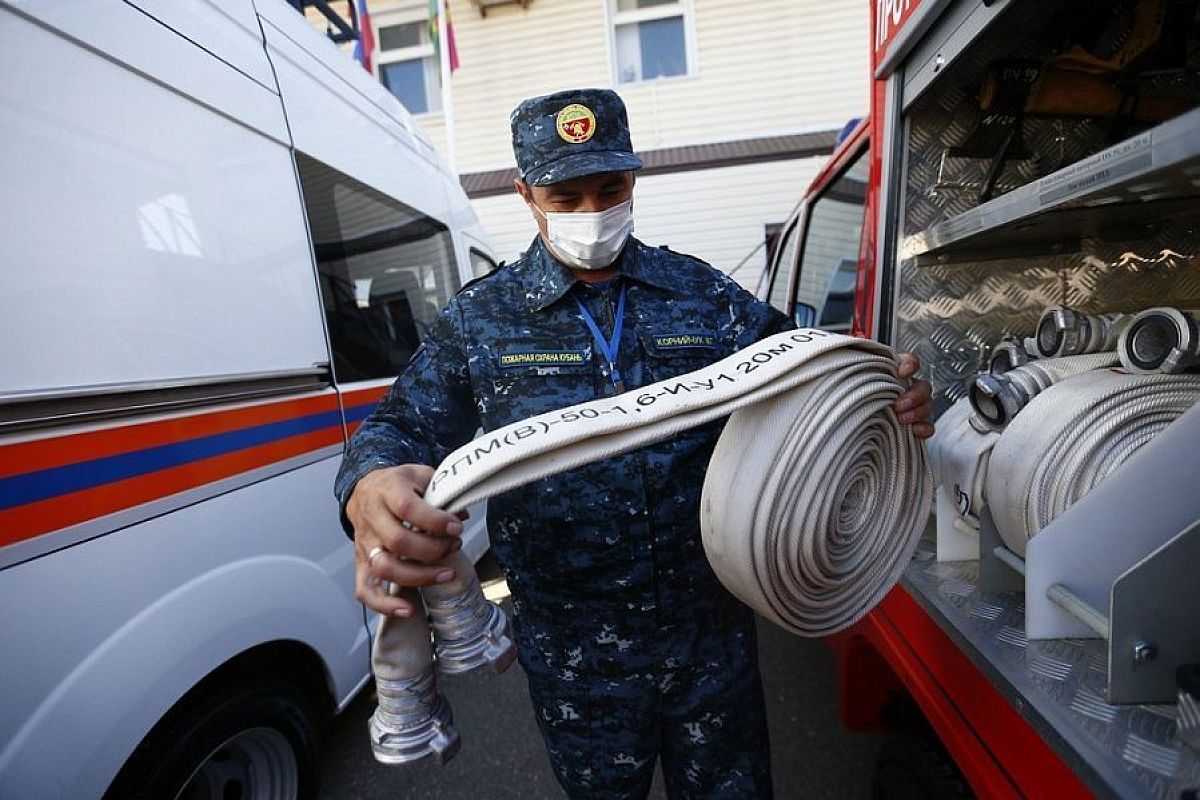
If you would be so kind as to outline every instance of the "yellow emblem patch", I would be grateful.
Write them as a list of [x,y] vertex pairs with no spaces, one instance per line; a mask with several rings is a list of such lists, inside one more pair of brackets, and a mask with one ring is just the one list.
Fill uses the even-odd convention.
[[570,104],[559,111],[556,117],[556,127],[561,138],[568,142],[576,144],[586,142],[593,136],[596,126],[596,120],[592,111],[587,107],[581,104]]

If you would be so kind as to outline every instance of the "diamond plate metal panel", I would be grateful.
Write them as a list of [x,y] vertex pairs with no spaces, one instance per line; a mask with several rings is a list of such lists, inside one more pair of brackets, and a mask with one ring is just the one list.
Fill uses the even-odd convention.
[[1016,592],[982,592],[978,587],[978,562],[936,562],[932,539],[922,541],[904,579],[904,586],[960,634],[1007,683],[1001,692],[1020,699],[1013,704],[1027,716],[1036,715],[1035,725],[1049,726],[1097,773],[1098,779],[1119,797],[1177,799],[1200,789],[1200,754],[1183,745],[1176,733],[1176,705],[1111,705],[1106,702],[1106,646],[1102,640],[1062,639],[1030,642],[1025,639],[1023,594]]
[[[935,415],[966,394],[963,381],[979,369],[991,347],[1007,334],[1030,335],[1043,309],[1061,303],[1088,312],[1134,311],[1155,305],[1200,306],[1200,235],[1194,222],[1178,221],[1117,244],[1084,239],[1080,252],[917,267],[915,260],[902,261],[893,310],[896,347],[918,355],[935,390]],[[984,159],[942,158],[947,148],[962,144],[979,123],[978,86],[988,64],[998,58],[1049,58],[1053,53],[1028,32],[1041,30],[1062,4],[1053,2],[1017,3],[996,23],[995,33],[985,36],[925,93],[905,114],[902,236],[914,234],[978,206],[978,191],[989,165]],[[1030,118],[1024,119],[1021,136],[1035,158],[1010,162],[999,175],[997,195],[1022,185],[1114,144],[1114,134],[1132,135],[1137,129],[1122,130],[1106,120]],[[1200,99],[1200,46],[1192,45],[1188,54],[1188,71],[1155,79],[1172,91]],[[1165,178],[1176,189],[1199,193],[1200,177],[1182,170]]]
[[1194,229],[1169,230],[1163,237],[1116,246],[1095,244],[1088,253],[1035,260],[1013,259],[975,264],[936,265],[919,268],[909,261],[902,266],[901,287],[895,310],[897,348],[920,356],[926,376],[934,386],[937,415],[966,394],[964,381],[982,367],[991,348],[1007,334],[1032,335],[1043,309],[1060,303],[1090,313],[1139,310],[1162,304],[1191,309],[1200,305],[1200,237]]

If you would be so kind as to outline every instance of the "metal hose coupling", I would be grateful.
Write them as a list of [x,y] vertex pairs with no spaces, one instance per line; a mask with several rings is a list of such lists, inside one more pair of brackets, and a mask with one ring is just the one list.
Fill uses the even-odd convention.
[[1052,306],[1043,312],[1032,341],[1040,358],[1052,358],[1097,353],[1115,350],[1119,336],[1132,319],[1132,314],[1114,313],[1089,315],[1064,306]]
[[437,689],[432,665],[417,676],[394,680],[388,680],[376,677],[378,704],[369,722],[370,739],[374,756],[378,762],[389,764],[404,764],[430,757],[438,764],[444,764],[456,755],[460,747],[460,737],[453,725],[453,716],[449,705]]
[[1168,307],[1158,307],[1145,310],[1134,316],[1119,338],[1118,349],[1122,365],[1131,372],[1143,374],[1153,372],[1175,374],[1200,367],[1200,325],[1197,321],[1200,310],[1184,310]]
[[1096,353],[1087,355],[1035,361],[1000,374],[981,373],[971,379],[968,389],[969,401],[979,422],[991,430],[1002,431],[1036,395],[1055,383],[1067,377],[1094,369],[1103,368],[1117,363],[1116,353]]
[[993,347],[988,359],[986,371],[992,374],[1002,374],[1016,368],[1024,366],[1032,360],[1037,358],[1036,350],[1032,350],[1032,339],[1024,338],[1011,335],[1007,335]]
[[424,597],[434,635],[434,650],[438,669],[445,674],[458,674],[489,664],[496,673],[505,671],[516,658],[516,649],[512,640],[510,623],[504,610],[484,597],[478,579],[472,575],[467,591],[447,597],[436,597],[427,592]]

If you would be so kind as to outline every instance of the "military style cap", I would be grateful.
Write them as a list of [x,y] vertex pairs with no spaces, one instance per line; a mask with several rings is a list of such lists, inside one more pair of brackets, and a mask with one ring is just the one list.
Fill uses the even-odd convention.
[[531,185],[544,186],[588,175],[640,169],[643,162],[632,150],[625,105],[614,91],[602,89],[580,89],[559,92],[525,100],[513,111],[510,119],[513,139],[513,150],[522,179]]

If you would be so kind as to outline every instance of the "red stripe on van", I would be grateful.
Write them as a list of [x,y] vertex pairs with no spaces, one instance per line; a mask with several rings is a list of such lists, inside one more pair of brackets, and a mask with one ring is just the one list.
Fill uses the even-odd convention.
[[343,393],[344,402],[347,407],[362,405],[368,403],[377,403],[390,390],[391,386],[381,386],[371,388],[356,390]]
[[[318,449],[343,442],[340,426],[331,427],[230,453],[60,496],[0,511],[0,547],[175,494]],[[291,417],[299,405],[308,401],[280,404],[292,407]],[[313,399],[329,404],[333,396]],[[195,436],[196,432],[189,424],[188,433]],[[171,441],[180,438],[177,431]]]
[[[390,385],[352,391],[343,393],[344,407],[348,410],[362,406],[377,404],[390,390]],[[364,420],[360,419],[350,419],[347,424],[347,432],[349,436],[353,435],[361,425]]]
[[337,409],[337,396],[330,393],[322,395],[229,410],[198,413],[165,420],[121,426],[84,433],[68,434],[0,447],[0,478],[126,453],[161,445]]

